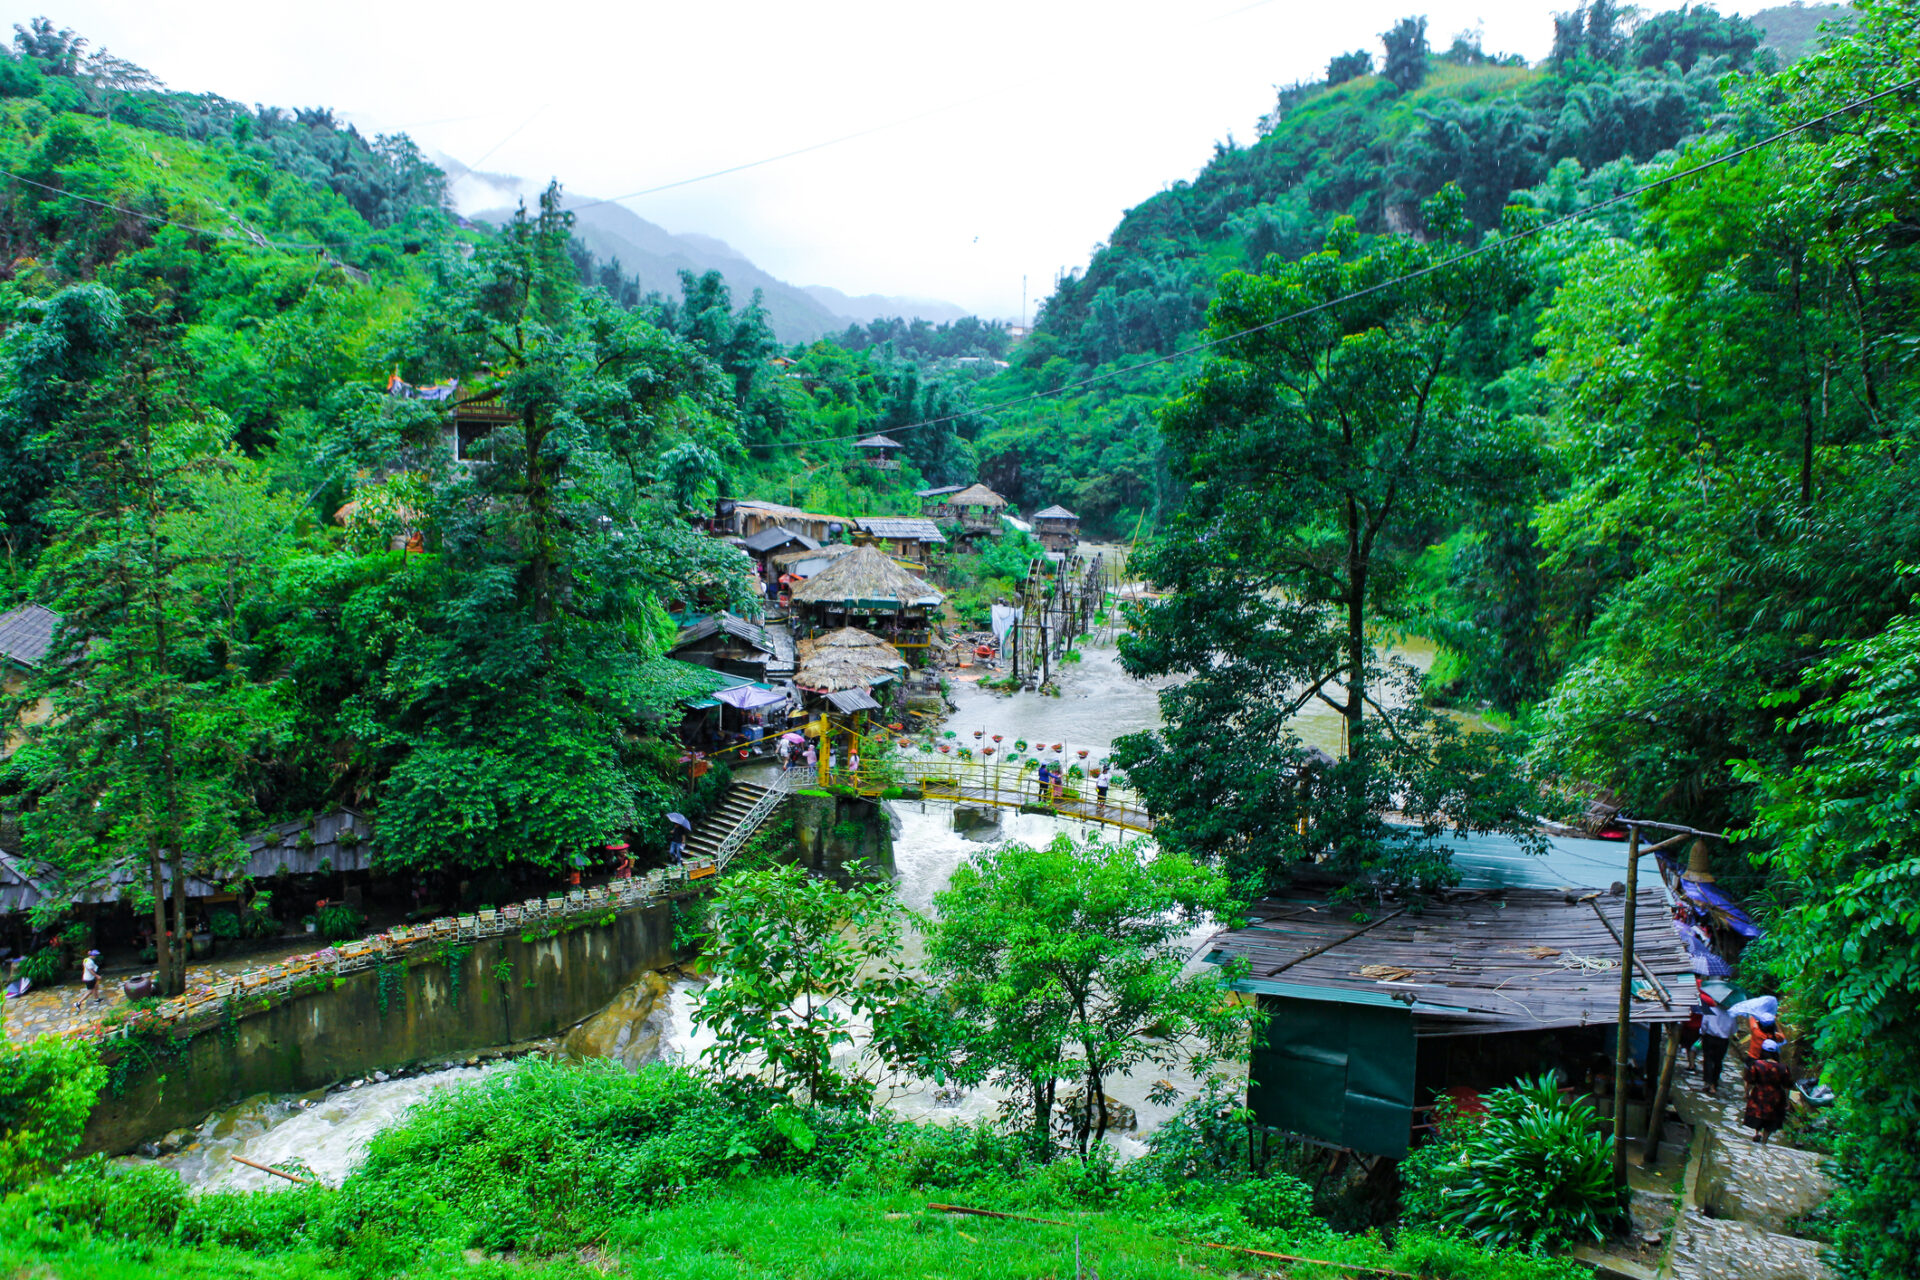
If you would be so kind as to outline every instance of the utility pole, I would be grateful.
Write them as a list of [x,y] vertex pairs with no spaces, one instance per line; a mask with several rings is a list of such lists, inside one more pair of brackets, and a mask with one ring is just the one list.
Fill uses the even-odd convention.
[[[1620,819],[1629,829],[1625,891],[1625,908],[1620,935],[1622,953],[1615,1050],[1612,1124],[1614,1181],[1623,1213],[1628,1203],[1628,1184],[1626,1143],[1627,1087],[1629,1074],[1632,988],[1636,960],[1634,950],[1637,909],[1638,859],[1644,853],[1656,853],[1691,836],[1727,839],[1722,833],[1710,833],[1669,824]],[[1642,826],[1679,833],[1643,849],[1641,845]],[[1650,1132],[1657,1134],[1658,1115],[1649,1116]],[[1665,1099],[1656,1097],[1649,1101],[1657,1106]]]

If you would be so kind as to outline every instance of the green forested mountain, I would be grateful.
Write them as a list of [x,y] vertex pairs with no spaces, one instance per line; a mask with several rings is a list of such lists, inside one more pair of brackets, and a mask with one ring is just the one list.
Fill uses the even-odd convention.
[[[1920,192],[1920,24],[1910,4],[1865,3],[1844,35],[1783,57],[1753,23],[1698,7],[1640,17],[1598,0],[1553,19],[1553,55],[1537,67],[1462,40],[1436,52],[1417,18],[1282,93],[1251,144],[1221,143],[1202,174],[1142,201],[1044,304],[1036,333],[1015,345],[993,325],[871,322],[803,346],[780,344],[764,307],[709,272],[654,292],[580,242],[557,187],[492,232],[449,215],[438,176],[404,137],[365,139],[319,110],[287,114],[181,93],[42,21],[1,61],[0,510],[8,596],[60,610],[62,654],[20,692],[54,705],[0,775],[0,798],[29,849],[81,881],[130,847],[185,867],[214,865],[250,823],[347,799],[378,802],[385,864],[504,883],[619,831],[655,825],[676,794],[663,714],[691,689],[659,661],[676,604],[736,601],[751,583],[687,518],[724,491],[857,514],[904,509],[915,486],[983,479],[1028,508],[1065,501],[1098,533],[1144,536],[1138,571],[1172,594],[1136,612],[1122,658],[1135,674],[1170,677],[1166,728],[1118,747],[1166,849],[1223,863],[1248,890],[1283,881],[1306,855],[1345,875],[1353,900],[1447,884],[1446,829],[1533,831],[1537,813],[1597,803],[1728,835],[1717,872],[1770,929],[1742,959],[1742,980],[1787,992],[1838,1093],[1839,1250],[1862,1275],[1911,1275],[1917,1266],[1920,944],[1914,566],[1920,564]],[[485,469],[457,464],[436,396],[454,378],[502,407]],[[1287,714],[1318,697],[1343,718],[1347,758],[1316,762]],[[877,429],[902,438],[909,466],[889,475],[856,467],[850,442]],[[1386,659],[1384,640],[1414,630],[1442,646],[1425,680]],[[1501,732],[1466,733],[1436,703],[1469,705]]]

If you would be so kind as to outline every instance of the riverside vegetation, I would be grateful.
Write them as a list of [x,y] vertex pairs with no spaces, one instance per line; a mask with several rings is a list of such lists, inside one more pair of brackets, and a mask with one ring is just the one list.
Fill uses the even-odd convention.
[[[1176,677],[1163,731],[1123,744],[1130,779],[1154,805],[1162,849],[1257,893],[1302,855],[1302,817],[1356,899],[1446,885],[1445,829],[1525,828],[1524,817],[1597,798],[1736,837],[1715,871],[1770,929],[1739,975],[1750,988],[1785,990],[1835,1089],[1836,1259],[1862,1276],[1920,1271],[1920,1009],[1913,599],[1920,544],[1918,193],[1920,18],[1909,5],[1867,0],[1819,36],[1806,9],[1730,18],[1701,7],[1638,16],[1598,0],[1556,17],[1551,57],[1529,67],[1464,35],[1440,49],[1416,19],[1281,94],[1250,144],[1226,140],[1200,175],[1143,201],[1043,306],[1034,335],[1012,346],[990,326],[879,326],[786,350],[715,275],[648,298],[574,242],[556,189],[500,229],[461,226],[446,210],[443,178],[405,137],[364,138],[322,109],[289,113],[179,92],[44,19],[24,25],[0,67],[0,164],[8,173],[0,295],[0,589],[62,611],[66,651],[20,690],[55,707],[0,770],[0,837],[80,884],[126,855],[217,880],[241,830],[348,800],[379,807],[381,869],[468,878],[481,902],[675,806],[673,745],[659,727],[693,688],[661,658],[675,601],[741,602],[752,583],[686,520],[722,491],[859,514],[910,509],[912,487],[982,478],[1028,508],[1065,500],[1096,534],[1143,538],[1135,566],[1175,593],[1135,613],[1123,657],[1135,673]],[[255,1266],[235,1243],[187,1254],[179,1225],[120,1244],[84,1223],[125,1223],[117,1187],[81,1170],[14,1194],[73,1197],[74,1211],[38,1215],[56,1248],[163,1250],[174,1266]],[[389,378],[424,385],[494,367],[508,425],[484,470],[453,466],[433,402],[385,394]],[[1352,750],[1306,788],[1275,788],[1305,754],[1279,711],[1302,688],[1337,705]],[[9,1059],[8,1140],[56,1165],[25,1102],[50,1076]],[[827,439],[883,430],[902,439],[905,467],[875,474]],[[1424,681],[1381,656],[1392,632],[1421,631],[1442,647]],[[965,568],[975,612],[1022,557],[1005,544]],[[308,1261],[327,1268],[388,1228],[344,1217]],[[1501,732],[1461,735],[1431,704],[1471,706]],[[1031,1060],[982,1052],[954,1062],[1018,1075]],[[1047,1165],[1098,1176],[1099,1146]],[[1419,822],[1391,831],[1376,816],[1391,797]],[[1737,155],[1792,123],[1833,118]]]

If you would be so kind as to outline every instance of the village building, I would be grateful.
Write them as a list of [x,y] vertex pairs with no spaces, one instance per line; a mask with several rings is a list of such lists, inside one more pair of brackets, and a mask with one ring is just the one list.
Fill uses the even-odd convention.
[[[1386,903],[1361,916],[1331,899],[1332,885],[1302,873],[1288,892],[1251,905],[1246,926],[1214,935],[1205,959],[1245,964],[1233,988],[1256,998],[1269,1021],[1251,1059],[1247,1103],[1261,1123],[1335,1147],[1398,1158],[1430,1122],[1437,1099],[1450,1098],[1471,1111],[1480,1093],[1547,1070],[1578,1091],[1609,1092],[1618,1012],[1624,895],[1607,890],[1546,887],[1553,879],[1612,878],[1619,847],[1583,852],[1585,867],[1558,850],[1541,860],[1498,838],[1482,836],[1454,857],[1473,888],[1440,893],[1424,904]],[[1636,967],[1629,1048],[1642,1072],[1655,1066],[1654,1031],[1686,1022],[1694,1009],[1694,974],[1662,892],[1641,890],[1634,905]]]
[[774,554],[769,559],[770,570],[775,573],[783,604],[790,604],[791,589],[819,573],[832,563],[855,549],[854,545],[842,543],[807,549],[803,548]]
[[797,618],[797,632],[802,638],[838,628],[859,627],[902,649],[925,653],[929,647],[932,613],[944,600],[937,587],[898,565],[882,551],[872,546],[857,546],[793,589],[792,599]]
[[858,628],[844,627],[799,642],[795,685],[801,690],[804,708],[812,719],[830,714],[851,725],[859,726],[883,709],[881,698],[909,665],[897,648],[879,637]]
[[753,560],[757,574],[769,598],[778,594],[780,571],[772,561],[775,556],[788,551],[817,551],[821,545],[817,541],[803,534],[793,532],[782,525],[771,525],[748,537],[737,539],[736,543]]
[[[38,604],[26,604],[0,614],[0,691],[12,702],[28,678],[45,660],[60,621],[60,615]],[[20,711],[14,723],[8,726],[4,744],[0,744],[0,758],[12,754],[19,744],[22,729],[44,722],[51,714],[51,704],[43,697]]]
[[1048,552],[1070,557],[1077,548],[1079,537],[1078,515],[1059,505],[1051,505],[1034,514],[1030,519],[1034,534]]
[[855,526],[860,533],[894,557],[912,561],[923,565],[927,564],[934,547],[946,545],[947,540],[932,519],[888,516],[884,517],[855,517]]
[[707,616],[682,629],[666,655],[673,659],[761,682],[787,678],[793,671],[793,652],[784,634],[724,611]]
[[861,452],[863,465],[870,469],[884,471],[899,471],[901,464],[895,455],[898,450],[904,447],[897,441],[883,435],[876,434],[856,441],[853,447]]
[[718,532],[733,534],[745,539],[773,527],[783,527],[789,531],[802,534],[819,544],[830,543],[851,525],[851,518],[840,515],[809,512],[787,505],[756,500],[728,500],[730,523]]
[[1008,501],[984,485],[976,483],[953,491],[923,496],[923,515],[940,523],[955,526],[965,536],[997,536],[1004,527],[1002,517],[1010,511]]

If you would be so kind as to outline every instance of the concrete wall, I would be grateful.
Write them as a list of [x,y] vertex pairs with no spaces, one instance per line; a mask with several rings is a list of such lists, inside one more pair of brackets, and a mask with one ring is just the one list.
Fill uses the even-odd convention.
[[[453,945],[471,949],[464,957],[417,956],[389,968],[387,1010],[380,1010],[381,971],[372,968],[345,976],[332,988],[293,998],[238,1020],[231,1029],[216,1027],[194,1035],[179,1057],[164,1057],[139,1072],[121,1098],[104,1097],[90,1119],[82,1150],[119,1153],[201,1119],[207,1112],[256,1093],[303,1092],[369,1072],[557,1034],[606,1006],[643,972],[674,963],[671,906],[662,902],[530,942],[515,932]],[[512,967],[504,981],[495,971],[503,960]]]
[[795,793],[787,802],[795,827],[794,860],[811,871],[845,882],[847,863],[863,859],[875,872],[890,877],[896,874],[891,816],[881,803],[856,797]]

